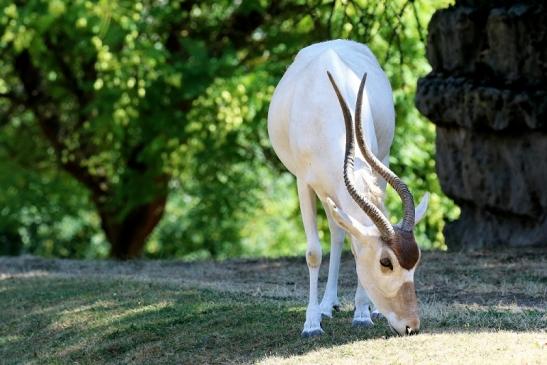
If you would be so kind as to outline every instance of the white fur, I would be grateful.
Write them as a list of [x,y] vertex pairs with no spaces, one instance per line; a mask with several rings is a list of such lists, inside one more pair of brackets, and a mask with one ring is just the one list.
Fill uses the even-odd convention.
[[[338,304],[337,281],[344,231],[351,234],[359,281],[363,288],[358,288],[356,295],[356,309],[354,321],[370,321],[367,294],[383,313],[391,310],[382,303],[389,303],[389,297],[405,281],[413,280],[413,272],[398,267],[388,279],[379,270],[379,254],[382,248],[378,231],[369,218],[357,205],[350,196],[343,182],[343,166],[346,131],[340,106],[327,76],[327,70],[331,73],[353,114],[359,83],[365,71],[367,78],[362,107],[362,120],[365,137],[373,153],[387,166],[395,128],[392,91],[388,80],[371,51],[365,45],[345,40],[335,40],[312,45],[301,50],[277,86],[271,101],[268,118],[268,131],[274,150],[287,169],[296,176],[303,222],[308,244],[306,256],[310,275],[310,294],[303,334],[312,335],[322,332],[320,325],[321,315],[332,316],[332,307]],[[327,213],[331,235],[331,256],[327,286],[322,303],[318,303],[317,281],[321,259],[321,252],[315,219],[316,195],[320,199]],[[386,183],[371,170],[357,148],[355,162],[355,180],[358,190],[362,192],[384,212],[383,199]],[[421,216],[425,213],[425,206],[419,205]]]

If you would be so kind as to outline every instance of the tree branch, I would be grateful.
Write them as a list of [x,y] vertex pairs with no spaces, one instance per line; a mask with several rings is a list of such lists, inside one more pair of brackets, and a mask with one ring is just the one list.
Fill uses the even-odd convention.
[[393,41],[397,36],[397,41],[400,41],[398,31],[399,27],[403,27],[404,29],[404,24],[402,20],[402,17],[406,9],[410,2],[411,1],[406,1],[403,5],[396,16],[398,22],[393,28],[393,30],[390,36],[388,43],[387,51],[384,60],[384,64],[385,62],[386,64],[389,59]]
[[[92,99],[93,95],[91,93],[87,92],[83,88],[69,65],[63,57],[64,50],[60,49],[57,43],[53,42],[49,35],[44,36],[44,42],[52,52],[55,61],[66,83],[67,89],[73,93],[78,103],[79,107],[77,110],[78,118],[78,127],[81,127],[85,122],[85,114],[82,112]],[[86,77],[94,79],[89,81],[93,81],[96,76],[94,65],[95,61],[94,60],[89,62],[85,67],[86,71]]]
[[66,147],[60,136],[61,130],[61,125],[57,111],[58,109],[49,95],[46,94],[42,88],[42,78],[40,72],[33,64],[28,50],[24,50],[14,58],[14,69],[22,83],[25,93],[25,102],[30,108],[35,116],[42,131],[56,152],[57,160],[64,170],[69,173],[92,192],[93,200],[99,200],[108,193],[108,179],[104,176],[91,175],[88,170],[81,165],[81,157],[70,160],[64,161],[61,156]]
[[10,91],[5,93],[0,93],[0,98],[8,99],[19,104],[23,104],[24,102],[24,97],[21,96],[16,94],[16,93]]

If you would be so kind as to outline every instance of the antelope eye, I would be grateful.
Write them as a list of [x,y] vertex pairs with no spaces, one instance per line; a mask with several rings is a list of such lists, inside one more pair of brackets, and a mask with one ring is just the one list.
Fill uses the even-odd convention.
[[381,259],[380,258],[380,263],[383,267],[390,268],[388,269],[393,270],[393,266],[390,259],[386,257]]

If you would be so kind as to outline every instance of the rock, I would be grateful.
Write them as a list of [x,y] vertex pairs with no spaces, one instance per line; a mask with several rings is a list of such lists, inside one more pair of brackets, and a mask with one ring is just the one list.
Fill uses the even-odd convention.
[[514,134],[487,133],[457,128],[437,128],[437,148],[445,151],[437,158],[437,173],[446,194],[457,201],[475,205],[476,207],[498,211],[505,214],[513,214],[531,219],[539,219],[547,210],[547,175],[547,137],[541,133],[527,133],[515,138]]
[[473,79],[464,78],[442,77],[433,73],[419,80],[416,99],[416,105],[420,112],[440,126],[451,126],[469,129],[517,130],[526,129],[547,131],[547,91],[528,88],[518,89],[485,85]]
[[454,6],[437,12],[430,21],[427,56],[434,70],[419,81],[416,98],[416,107],[437,126],[437,170],[443,191],[461,207],[461,216],[457,221],[449,223],[444,231],[449,249],[498,246],[547,245],[547,127],[547,24],[544,20],[547,12],[542,1],[482,1],[460,0]]
[[447,224],[445,229],[446,243],[450,250],[458,250],[463,249],[467,250],[508,246],[516,247],[521,246],[544,246],[547,241],[547,220],[534,221],[514,215],[506,215],[484,209],[478,209],[475,205],[461,204],[461,218],[453,222]]
[[540,25],[544,23],[545,9],[544,5],[515,2],[511,6],[488,8],[469,6],[457,6],[436,12],[430,21],[427,53],[428,59],[435,72],[448,73],[453,76],[465,76],[495,83],[516,83],[521,85],[543,87],[547,79],[547,40],[546,27]]

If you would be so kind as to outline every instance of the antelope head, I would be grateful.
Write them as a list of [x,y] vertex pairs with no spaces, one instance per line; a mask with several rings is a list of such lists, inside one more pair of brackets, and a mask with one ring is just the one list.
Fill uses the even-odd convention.
[[[412,195],[407,186],[388,168],[377,159],[366,144],[363,134],[361,119],[361,108],[364,88],[367,74],[364,75],[359,88],[355,110],[355,123],[353,123],[350,111],[331,74],[327,73],[336,94],[342,110],[346,129],[346,143],[344,163],[344,183],[351,197],[370,219],[374,225],[366,226],[342,210],[331,198],[327,198],[327,204],[336,222],[352,236],[352,250],[355,256],[358,279],[377,308],[387,319],[391,328],[399,334],[416,334],[419,330],[420,322],[414,283],[414,271],[420,260],[420,250],[414,238],[413,227],[424,216],[427,206],[428,195],[426,194],[415,211]],[[354,170],[355,146],[353,124],[355,125],[355,136],[363,156],[370,166],[396,190],[402,201],[404,214],[400,224],[392,225],[382,211],[365,196],[357,191],[353,176]]]

